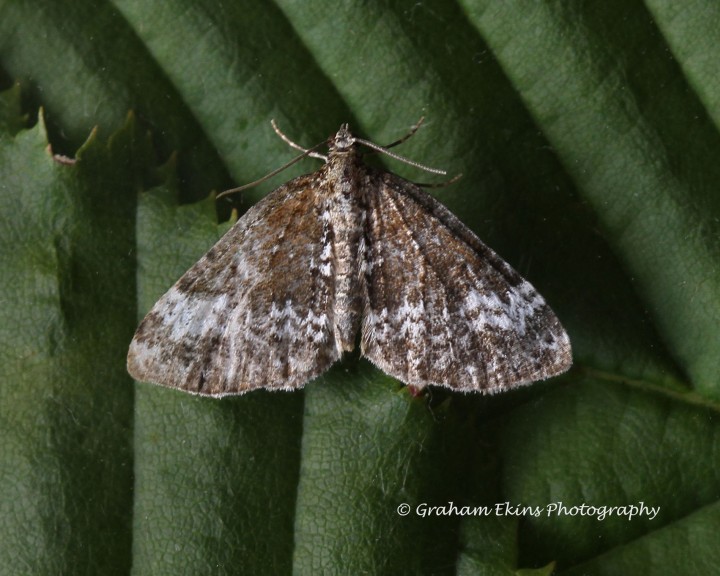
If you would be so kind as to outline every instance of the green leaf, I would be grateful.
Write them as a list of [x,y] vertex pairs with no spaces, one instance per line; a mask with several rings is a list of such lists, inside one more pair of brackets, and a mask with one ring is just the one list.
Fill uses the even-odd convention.
[[133,215],[136,201],[134,186],[125,177],[134,171],[134,156],[146,157],[148,150],[137,150],[131,122],[108,145],[99,143],[94,134],[80,150],[74,163],[50,153],[42,120],[33,128],[14,137],[6,132],[0,135],[0,292],[3,304],[0,325],[0,484],[4,487],[0,496],[0,553],[3,574],[123,573],[131,566],[132,440],[133,391],[121,369],[124,348],[132,334],[135,299]]
[[[40,2],[0,2],[0,82],[21,86],[0,95],[0,480],[0,573],[313,574],[709,573],[717,564],[720,361],[720,239],[718,74],[720,14],[712,2],[581,3],[460,0],[456,2],[197,1]],[[271,117],[296,143],[313,146],[348,121],[355,132],[382,145],[403,135],[424,114],[427,123],[399,152],[464,178],[433,193],[543,292],[571,334],[576,367],[561,378],[493,398],[434,391],[431,398],[416,398],[355,354],[296,394],[257,392],[216,401],[131,381],[123,364],[133,329],[144,312],[228,227],[215,216],[244,211],[273,187],[265,184],[216,203],[210,192],[262,177],[295,155],[270,129]],[[21,129],[41,105],[46,109],[52,150],[78,161],[50,154],[43,123]],[[407,178],[426,181],[428,176],[390,159],[372,158]],[[276,184],[319,164],[308,159],[272,181]],[[622,516],[640,504],[660,511],[655,515]]]

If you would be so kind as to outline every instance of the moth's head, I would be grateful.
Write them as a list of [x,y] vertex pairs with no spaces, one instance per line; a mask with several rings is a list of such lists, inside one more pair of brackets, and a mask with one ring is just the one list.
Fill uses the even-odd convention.
[[354,145],[356,141],[354,137],[349,130],[348,124],[343,124],[333,138],[332,136],[329,142],[329,149],[332,151],[337,151],[341,152],[350,150]]

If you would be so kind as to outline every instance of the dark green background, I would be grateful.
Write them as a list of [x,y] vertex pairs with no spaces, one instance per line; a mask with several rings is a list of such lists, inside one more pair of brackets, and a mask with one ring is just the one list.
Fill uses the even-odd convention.
[[[0,574],[509,574],[518,571],[546,574],[709,573],[719,565],[720,491],[718,404],[720,393],[720,9],[715,1],[578,2],[483,1],[280,1],[0,0],[0,273]],[[436,393],[414,399],[403,386],[352,356],[297,394],[254,392],[243,397],[213,401],[133,382],[124,370],[125,354],[137,321],[152,304],[226,229],[231,207],[241,214],[274,185],[266,184],[216,204],[210,193],[259,178],[295,155],[270,129],[270,118],[302,145],[315,145],[347,121],[357,133],[381,144],[402,136],[423,114],[427,124],[398,151],[417,161],[464,176],[456,185],[431,191],[545,294],[570,333],[576,364],[564,377],[493,398]],[[662,508],[655,520],[568,516],[400,517],[397,505],[488,505],[507,501],[514,505],[648,505]],[[411,180],[428,181],[428,175],[385,158],[376,160]],[[273,181],[275,185],[319,164],[309,159]]]

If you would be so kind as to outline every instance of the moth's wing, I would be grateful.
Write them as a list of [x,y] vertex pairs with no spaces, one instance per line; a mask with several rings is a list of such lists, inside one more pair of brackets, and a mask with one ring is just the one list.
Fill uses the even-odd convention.
[[372,171],[370,175],[372,191],[368,192],[367,252],[366,273],[368,300],[362,326],[362,353],[383,371],[412,386],[440,385],[463,391],[497,392],[553,376],[567,370],[572,363],[570,341],[558,319],[535,289],[481,241],[447,209],[417,186],[391,174]]
[[256,388],[285,389],[300,388],[309,380],[325,371],[340,355],[332,330],[333,293],[327,268],[327,252],[323,253],[329,232],[322,218],[323,205],[317,201],[319,179],[317,173],[300,177],[283,185],[253,207],[158,301],[139,326],[128,353],[128,370],[134,378],[205,395],[240,394]]

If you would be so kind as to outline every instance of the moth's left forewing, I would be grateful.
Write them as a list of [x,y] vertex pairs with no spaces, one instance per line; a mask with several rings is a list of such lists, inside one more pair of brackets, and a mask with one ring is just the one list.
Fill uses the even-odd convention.
[[568,337],[556,316],[536,290],[435,199],[415,185],[391,174],[371,171],[373,193],[369,193],[367,271],[368,304],[362,327],[362,353],[385,372],[416,387],[434,384],[464,391],[496,392],[550,377],[568,369],[571,363],[571,350]]
[[289,390],[302,387],[310,379],[325,371],[341,355],[335,344],[328,312],[334,306],[330,275],[324,270],[322,238],[325,233],[317,197],[319,185],[315,174],[287,182],[256,205],[158,301],[139,326],[128,353],[128,370],[134,378],[199,394],[217,396],[242,393],[258,388]]

